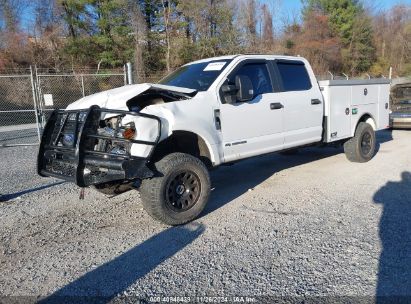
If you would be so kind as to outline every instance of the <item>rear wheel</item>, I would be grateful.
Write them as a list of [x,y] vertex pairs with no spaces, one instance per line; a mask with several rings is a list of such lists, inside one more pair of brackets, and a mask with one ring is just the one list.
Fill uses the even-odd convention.
[[182,153],[173,153],[166,156],[155,164],[156,169],[159,173],[159,176],[149,179],[143,180],[140,189],[143,205],[146,211],[155,219],[169,225],[178,225],[186,223],[196,218],[203,210],[208,200],[210,191],[210,180],[208,171],[204,164],[198,159],[190,155]]
[[358,162],[362,163],[371,160],[375,154],[376,146],[376,138],[374,130],[370,124],[364,122],[360,122],[355,132],[355,136],[349,140],[344,144],[344,151],[346,155],[347,159],[353,162]]

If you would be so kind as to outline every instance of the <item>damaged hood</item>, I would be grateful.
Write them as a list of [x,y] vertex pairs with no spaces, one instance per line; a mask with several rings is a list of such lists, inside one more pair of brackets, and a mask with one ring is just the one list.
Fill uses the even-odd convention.
[[90,107],[96,105],[102,108],[114,109],[119,110],[128,110],[126,102],[131,99],[149,90],[163,91],[188,95],[194,95],[197,91],[192,89],[156,84],[144,83],[142,84],[128,85],[121,87],[101,92],[91,95],[84,97],[73,103],[69,105],[66,109],[69,110],[85,109]]

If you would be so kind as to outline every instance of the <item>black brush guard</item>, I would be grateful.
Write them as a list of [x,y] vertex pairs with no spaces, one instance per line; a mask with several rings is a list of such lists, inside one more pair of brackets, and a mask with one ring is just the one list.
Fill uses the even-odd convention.
[[[151,155],[160,138],[161,122],[158,117],[146,114],[126,111],[106,109],[93,106],[91,108],[82,110],[54,110],[47,122],[43,133],[38,156],[37,169],[40,176],[50,176],[76,183],[80,187],[109,182],[149,178],[155,173],[146,166]],[[137,116],[155,120],[158,124],[158,134],[154,142],[129,139],[113,136],[99,135],[97,131],[100,126],[101,117],[103,113],[112,114]],[[147,158],[131,156],[128,150],[126,154],[116,154],[104,151],[100,151],[96,148],[99,140],[120,142],[126,145],[136,144],[147,145],[152,147]],[[66,146],[61,143],[63,137],[67,132],[67,127],[74,138],[71,146]],[[136,130],[140,132],[145,130]]]

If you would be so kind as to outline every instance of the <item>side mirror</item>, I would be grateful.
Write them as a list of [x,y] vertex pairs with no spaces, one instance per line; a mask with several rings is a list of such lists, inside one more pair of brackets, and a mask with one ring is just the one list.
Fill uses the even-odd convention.
[[221,88],[224,98],[225,103],[232,104],[230,103],[235,103],[237,91],[238,91],[236,86],[234,85],[224,84]]
[[236,87],[238,91],[237,92],[237,100],[241,102],[244,102],[252,100],[254,96],[254,92],[252,83],[249,77],[244,75],[237,75],[235,79]]
[[221,87],[222,91],[225,95],[231,95],[236,94],[237,90],[237,87],[234,85],[230,85],[226,84]]

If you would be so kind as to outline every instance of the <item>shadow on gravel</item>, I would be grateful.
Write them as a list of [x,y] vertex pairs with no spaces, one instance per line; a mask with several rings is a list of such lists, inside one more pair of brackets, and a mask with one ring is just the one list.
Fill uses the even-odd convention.
[[339,154],[343,152],[341,148],[325,147],[327,148],[305,148],[292,155],[284,155],[276,153],[250,159],[242,161],[231,166],[223,166],[217,170],[211,172],[212,187],[216,187],[212,192],[210,200],[202,216],[212,212],[240,196],[249,190],[255,187],[263,182],[274,174],[284,170],[307,163],[319,160]]
[[[344,152],[342,147],[334,148],[336,147],[313,147],[303,148],[293,155],[284,155],[277,153],[269,154],[264,156],[252,158],[242,161],[231,166],[223,166],[217,170],[211,172],[211,176],[212,184],[215,188],[211,195],[210,200],[202,216],[212,212],[240,196],[249,190],[255,187],[263,182],[274,174],[286,169],[333,156]],[[381,143],[384,143],[393,140],[392,134],[391,130],[387,130],[377,131],[377,149]]]
[[403,172],[401,182],[389,182],[376,192],[374,196],[374,202],[383,206],[383,212],[380,220],[379,233],[382,245],[382,251],[379,262],[378,282],[376,291],[377,303],[411,303],[411,172]]
[[383,143],[385,143],[393,140],[392,131],[392,129],[385,129],[376,132],[376,137],[377,141],[376,148],[376,152],[377,154],[380,149],[380,145]]
[[205,230],[205,226],[198,223],[191,223],[184,226],[171,227],[161,232],[110,261],[90,271],[81,277],[58,290],[49,296],[39,301],[38,303],[106,303],[111,301],[120,293],[124,291],[130,286],[138,280],[154,269],[160,264],[190,244],[202,234]]
[[10,194],[8,194],[0,195],[0,202],[5,202],[11,200],[12,200],[26,194],[38,191],[52,187],[66,183],[63,181],[59,181],[61,182],[57,182],[50,184],[45,185],[38,187],[28,189],[18,192]]

